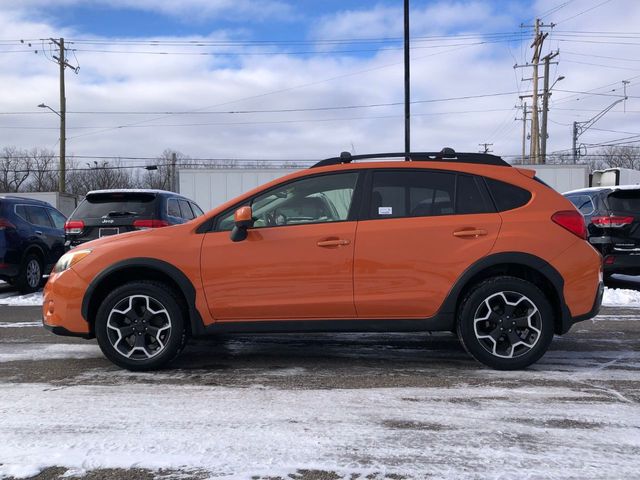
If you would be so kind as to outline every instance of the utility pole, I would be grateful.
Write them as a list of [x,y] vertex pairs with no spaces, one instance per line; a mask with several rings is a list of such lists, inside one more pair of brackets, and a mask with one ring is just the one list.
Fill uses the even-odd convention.
[[522,119],[517,118],[514,120],[522,120],[523,124],[522,133],[522,145],[521,164],[526,164],[526,149],[527,127],[527,116],[528,112],[527,108],[527,104],[525,101],[522,107],[523,115]]
[[66,190],[66,107],[65,84],[65,68],[68,67],[78,73],[79,67],[74,67],[67,62],[65,56],[65,48],[64,37],[57,40],[50,38],[51,41],[58,46],[59,52],[57,58],[54,54],[53,58],[59,65],[60,106],[59,108],[60,124],[60,153],[59,192],[63,194]]
[[404,79],[405,101],[405,159],[406,161],[410,160],[409,153],[411,151],[410,134],[410,38],[409,34],[410,30],[409,11],[409,0],[404,0]]
[[624,96],[611,104],[589,120],[580,122],[576,121],[573,122],[572,139],[572,145],[573,163],[577,163],[577,159],[579,155],[577,141],[580,136],[598,121],[607,113],[617,105],[623,101],[626,106],[626,101],[628,98],[626,94],[626,81],[623,81],[624,91]]
[[572,153],[573,163],[576,164],[577,162],[578,155],[577,146],[577,140],[579,135],[578,132],[578,122],[574,120],[573,124],[572,133]]
[[[559,54],[559,50],[548,54],[543,58],[544,62],[544,81],[543,100],[542,115],[541,138],[540,163],[546,163],[546,150],[548,133],[547,132],[548,108],[549,98],[551,94],[549,84],[549,67],[551,59],[555,58]],[[563,77],[559,77],[561,80]]]
[[176,170],[176,153],[172,151],[171,164],[170,176],[171,178],[170,187],[172,192],[177,192]]
[[489,147],[493,146],[493,143],[479,143],[478,145],[481,147],[483,147],[483,151],[481,153],[487,154],[492,152]]
[[539,137],[538,106],[538,83],[539,79],[538,68],[542,46],[545,39],[548,35],[548,33],[541,34],[540,29],[542,22],[538,19],[536,19],[535,26],[535,37],[531,47],[535,49],[532,58],[533,76],[532,115],[531,140],[530,153],[533,165],[539,163],[539,150],[540,146]]
[[540,163],[540,133],[538,113],[540,109],[538,103],[539,64],[541,59],[542,44],[549,34],[541,32],[541,28],[546,27],[552,28],[556,25],[552,23],[546,25],[537,18],[533,26],[529,25],[521,25],[521,27],[533,27],[535,35],[532,44],[529,46],[534,49],[532,57],[532,63],[527,63],[523,65],[514,64],[514,68],[533,67],[532,78],[526,80],[532,80],[533,84],[533,89],[532,94],[519,96],[520,98],[531,97],[532,103],[530,111],[531,115],[531,139],[529,157],[530,155],[530,163],[535,164]]

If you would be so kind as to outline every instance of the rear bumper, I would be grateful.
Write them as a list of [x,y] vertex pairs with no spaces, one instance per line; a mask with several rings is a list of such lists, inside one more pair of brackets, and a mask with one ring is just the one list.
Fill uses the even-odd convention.
[[640,254],[616,253],[610,253],[605,256],[604,261],[604,272],[608,274],[619,273],[636,274],[640,274]]
[[603,297],[604,289],[604,283],[600,282],[598,287],[597,294],[593,306],[591,310],[585,314],[579,315],[571,318],[571,323],[574,324],[578,322],[590,319],[594,317],[599,313],[601,306]]

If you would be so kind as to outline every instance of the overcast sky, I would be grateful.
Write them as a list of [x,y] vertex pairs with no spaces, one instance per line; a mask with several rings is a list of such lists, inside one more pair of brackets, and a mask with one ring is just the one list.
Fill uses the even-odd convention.
[[[64,37],[69,48],[68,63],[80,66],[79,74],[66,70],[67,120],[67,155],[89,156],[154,157],[168,147],[197,158],[324,158],[348,149],[357,153],[403,150],[402,1],[222,0],[56,0],[0,0],[0,57],[4,62],[0,74],[0,146],[58,148],[58,116],[36,106],[42,102],[59,109],[58,68],[51,58],[54,51],[48,37]],[[640,4],[637,0],[443,1],[412,0],[412,151],[433,151],[449,145],[459,151],[478,151],[478,143],[489,142],[497,155],[520,155],[522,126],[518,95],[531,93],[530,68],[512,68],[531,60],[531,28],[522,28],[540,15],[545,23],[556,23],[545,42],[543,54],[559,48],[559,64],[551,67],[551,79],[567,77],[555,85],[551,103],[549,151],[571,148],[571,122],[588,120],[622,96],[622,80],[629,80],[626,105],[618,104],[579,140],[593,153],[596,144],[640,140]]]

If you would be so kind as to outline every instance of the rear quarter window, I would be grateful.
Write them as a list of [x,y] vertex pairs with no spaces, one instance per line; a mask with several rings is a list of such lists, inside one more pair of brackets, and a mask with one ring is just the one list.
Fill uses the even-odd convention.
[[565,197],[571,201],[576,208],[584,215],[589,215],[593,213],[595,209],[592,199],[587,195],[572,195]]
[[489,178],[485,178],[488,187],[494,202],[498,211],[505,211],[515,209],[523,206],[528,203],[531,198],[531,193],[527,190],[502,181]]

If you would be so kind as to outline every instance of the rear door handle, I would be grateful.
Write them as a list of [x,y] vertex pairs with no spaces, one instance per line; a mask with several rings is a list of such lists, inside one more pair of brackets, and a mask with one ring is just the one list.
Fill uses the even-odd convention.
[[322,247],[332,247],[345,246],[350,244],[350,240],[344,239],[329,239],[331,240],[327,240],[319,241],[317,242],[317,246]]
[[35,231],[36,234],[42,236],[43,234],[43,232],[41,231]]
[[487,235],[487,231],[482,229],[471,229],[467,230],[464,230],[454,231],[453,234],[456,237],[472,237],[476,238],[480,236],[483,236]]

